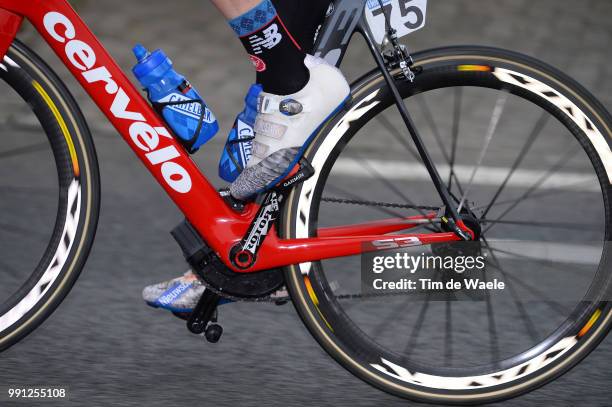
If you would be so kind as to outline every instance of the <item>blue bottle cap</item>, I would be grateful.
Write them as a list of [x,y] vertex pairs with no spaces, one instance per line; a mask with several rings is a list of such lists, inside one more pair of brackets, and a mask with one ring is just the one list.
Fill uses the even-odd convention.
[[136,44],[133,49],[133,52],[138,62],[142,62],[149,54],[148,50],[142,45],[140,44]]
[[151,53],[148,52],[146,48],[139,44],[132,49],[134,54],[138,60],[138,64],[134,65],[133,72],[138,79],[142,78],[150,73],[162,64],[167,63],[171,68],[172,62],[164,53],[161,49],[156,50]]

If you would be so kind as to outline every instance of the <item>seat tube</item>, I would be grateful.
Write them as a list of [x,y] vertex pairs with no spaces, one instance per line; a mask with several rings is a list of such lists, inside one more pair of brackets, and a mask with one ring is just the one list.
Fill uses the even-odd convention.
[[330,64],[339,67],[346,52],[350,40],[356,29],[358,23],[361,18],[365,4],[365,0],[336,0],[331,3],[326,15],[326,17],[319,31],[315,45],[314,55],[324,59]]

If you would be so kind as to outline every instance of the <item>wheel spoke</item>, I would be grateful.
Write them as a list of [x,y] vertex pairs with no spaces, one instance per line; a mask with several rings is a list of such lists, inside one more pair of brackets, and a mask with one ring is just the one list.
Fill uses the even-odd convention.
[[499,95],[494,108],[488,128],[484,143],[476,165],[473,170],[466,188],[462,196],[457,212],[461,212],[471,188],[473,185],[475,177],[483,162],[491,142],[495,134],[504,110],[508,96],[508,92],[504,91]]
[[482,218],[486,218],[486,216],[497,200],[506,186],[511,177],[518,168],[540,134],[549,120],[550,116],[545,110],[539,119],[536,123],[525,144],[519,153],[519,154],[506,177],[496,192],[493,198],[482,215]]
[[[420,98],[421,103],[418,103],[429,126],[446,163],[448,164],[451,172],[451,177],[454,178],[455,182],[461,195],[463,193],[463,189],[457,176],[454,170],[454,163],[451,162],[451,158],[447,152],[445,148],[444,143],[441,136],[433,115],[424,97]],[[455,148],[455,154],[456,152],[456,145]],[[450,183],[449,188],[450,190]]]
[[[496,365],[499,363],[500,359],[499,341],[498,336],[491,297],[489,290],[486,290],[485,297],[485,304],[487,311],[487,319],[489,335],[489,343],[491,350],[491,362]],[[483,278],[486,284],[488,281],[487,274],[485,272]]]
[[384,114],[376,115],[376,118],[383,126],[417,161],[422,163],[422,159],[416,150],[402,135],[398,130],[390,121]]
[[518,225],[531,227],[548,228],[558,228],[563,229],[582,230],[586,230],[597,231],[601,230],[601,225],[589,224],[572,223],[562,222],[545,222],[529,221],[507,220],[493,220],[481,219],[479,223],[486,224],[499,224]]
[[452,301],[448,300],[445,303],[445,319],[446,323],[445,328],[445,353],[444,351],[445,358],[445,362],[446,366],[451,366],[453,354],[452,349]]
[[539,336],[535,325],[529,316],[523,304],[520,300],[513,283],[507,278],[507,274],[505,270],[501,267],[501,263],[498,259],[494,252],[491,248],[486,238],[482,237],[482,241],[484,242],[486,247],[495,261],[498,269],[508,284],[508,288],[513,301],[516,307],[528,333],[534,342],[539,342]]
[[[554,165],[548,170],[520,197],[495,220],[499,221],[503,219],[503,218],[517,206],[531,195],[541,185],[548,179],[566,165],[571,158],[580,151],[578,147],[572,147],[566,151]],[[483,234],[496,225],[492,224],[483,231]]]
[[[527,197],[522,196],[504,200],[496,202],[492,207],[495,207],[503,205],[507,205],[512,204],[518,201],[523,200],[539,198],[545,197],[572,192],[571,190],[565,189],[556,189],[552,190],[548,190],[536,193],[532,193]],[[575,187],[586,184],[592,181],[581,181],[576,183],[567,184],[566,187]],[[483,205],[472,208],[473,211],[481,210],[489,206],[488,205]]]
[[407,299],[403,301],[397,306],[393,308],[386,318],[379,323],[373,330],[375,338],[379,336],[390,326],[394,326],[394,322],[398,320],[398,315],[405,315],[405,313],[401,311],[404,310],[409,309],[408,304],[415,300],[407,293]]
[[[516,277],[511,274],[505,274],[505,277],[515,282],[526,290],[537,296],[542,299],[540,302],[544,303],[557,313],[562,316],[566,316],[570,315],[570,311],[567,307],[560,303],[556,301],[549,298],[546,293],[535,287],[522,281],[522,279]],[[500,268],[494,264],[490,263],[491,266],[501,272]]]
[[420,97],[420,103],[417,103],[421,110],[439,148],[442,154],[445,161],[450,165],[451,160],[449,155],[447,152],[431,111],[424,97]]
[[[352,158],[361,165],[365,167],[374,177],[376,179],[384,184],[388,189],[394,193],[409,205],[416,207],[415,203],[395,185],[387,179],[383,177],[377,169],[369,163],[369,161],[363,157],[359,157],[359,161],[357,157]],[[422,209],[416,208],[417,212],[428,220],[430,225],[434,230],[438,231],[439,227],[432,222],[432,221]]]
[[431,300],[432,294],[430,290],[426,295],[425,300],[421,306],[417,319],[414,324],[406,347],[404,353],[409,357],[413,350],[415,349],[419,335],[422,329]]
[[460,87],[455,87],[454,98],[453,119],[452,130],[451,153],[449,159],[449,166],[450,164],[449,174],[448,189],[451,190],[452,186],[453,179],[458,179],[454,171],[454,167],[456,162],[456,157],[458,142],[458,138],[460,129],[460,125],[462,105],[463,89]]
[[[520,259],[531,261],[537,263],[542,266],[549,268],[557,272],[562,271],[566,272],[570,272],[573,270],[563,269],[558,267],[554,262],[541,259],[510,251],[493,247],[488,248],[490,251],[502,253],[502,254]],[[564,262],[556,262],[556,264],[561,264]]]
[[407,195],[403,193],[400,189],[387,179],[372,165],[369,162],[365,157],[359,156],[358,158],[354,157],[353,159],[361,165],[365,167],[374,177],[377,180],[384,184],[386,187],[409,205],[415,205]]

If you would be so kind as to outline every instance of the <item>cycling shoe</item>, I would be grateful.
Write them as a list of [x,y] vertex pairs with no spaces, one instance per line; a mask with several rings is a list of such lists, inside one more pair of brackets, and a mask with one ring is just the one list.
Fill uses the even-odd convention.
[[308,55],[304,62],[310,73],[310,79],[304,88],[295,94],[282,96],[261,92],[258,99],[257,114],[255,122],[255,138],[253,144],[253,154],[246,168],[230,186],[230,192],[235,199],[245,200],[274,186],[286,176],[300,159],[308,143],[320,127],[342,107],[350,95],[350,87],[340,70],[321,59]]

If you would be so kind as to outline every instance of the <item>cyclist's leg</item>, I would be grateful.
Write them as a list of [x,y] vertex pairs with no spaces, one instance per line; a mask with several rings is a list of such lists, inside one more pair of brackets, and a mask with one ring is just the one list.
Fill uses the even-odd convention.
[[314,45],[317,29],[322,23],[331,2],[330,0],[312,0],[306,1],[284,0],[272,0],[273,3],[279,15],[282,16],[284,23],[304,52],[312,55],[314,51]]
[[[229,134],[219,164],[219,176],[230,183],[235,181],[250,160],[253,150],[254,126],[257,113],[257,100],[263,88],[261,84],[266,78],[272,78],[272,85],[283,86],[280,82],[274,79],[277,75],[266,76],[265,71],[257,74],[257,84],[252,85],[245,98],[245,109],[239,113]],[[271,0],[288,31],[296,41],[298,46],[307,54],[313,54],[316,33],[323,21],[330,4],[330,0],[311,0],[306,2],[290,0]],[[228,5],[219,3],[219,7],[228,19],[234,19],[243,13],[247,9],[237,9],[234,3],[230,1]],[[287,72],[290,77],[299,81],[299,77],[293,76],[294,72],[285,65],[282,72]],[[303,59],[299,60],[299,67],[303,67]],[[301,82],[299,88],[303,87],[305,81]],[[291,89],[286,89],[281,93],[287,93]],[[269,90],[269,83],[267,92],[276,92]]]
[[261,0],[211,0],[211,1],[227,19],[233,19],[243,14],[254,7],[259,4]]
[[[288,117],[287,123],[283,123],[283,114],[279,112],[260,114],[260,123],[269,123],[276,128],[286,128],[280,139],[288,149],[268,141],[270,137],[260,136],[259,145],[269,150],[270,154],[260,154],[253,166],[248,168],[247,173],[233,184],[233,189],[238,197],[246,197],[266,186],[285,171],[296,157],[300,148],[308,137],[348,94],[348,85],[338,70],[306,57],[306,51],[312,52],[316,29],[321,22],[329,4],[329,0],[316,0],[305,2],[290,0],[275,0],[279,13],[270,0],[211,0],[228,20],[230,25],[239,36],[257,71],[257,82],[263,86],[264,95],[270,99],[275,97],[274,92],[279,95],[289,95],[283,99],[293,99],[304,106],[304,113]],[[143,297],[150,306],[174,310],[180,308],[182,312],[189,312],[197,303],[205,287],[193,282],[198,279],[191,271],[183,276],[144,288]],[[325,95],[323,90],[338,89],[337,95]],[[319,110],[310,108],[319,105]],[[265,158],[276,151],[276,155]],[[310,79],[314,71],[315,77]],[[272,149],[266,144],[272,144]]]
[[[266,189],[281,180],[300,158],[304,145],[319,125],[341,105],[349,94],[349,86],[338,69],[306,54],[284,22],[285,14],[310,49],[319,21],[323,16],[327,5],[324,1],[300,2],[289,0],[276,0],[284,15],[279,14],[270,0],[264,0],[253,8],[229,21],[257,69],[257,81],[264,87],[259,99],[252,155],[247,167],[230,186],[230,192],[235,198],[246,199]],[[298,18],[312,15],[316,17]]]
[[264,91],[279,94],[290,94],[302,89],[308,80],[308,71],[304,64],[305,53],[297,43],[281,18],[270,0],[257,1],[213,0],[215,4],[228,20],[230,26],[239,38],[257,71],[257,82],[263,86]]
[[[282,0],[271,0],[279,15],[282,16],[283,22],[304,52],[308,54],[312,54],[315,36],[318,27],[321,23],[332,0],[312,0],[306,1]],[[262,0],[210,0],[229,21],[245,13],[259,4]]]

